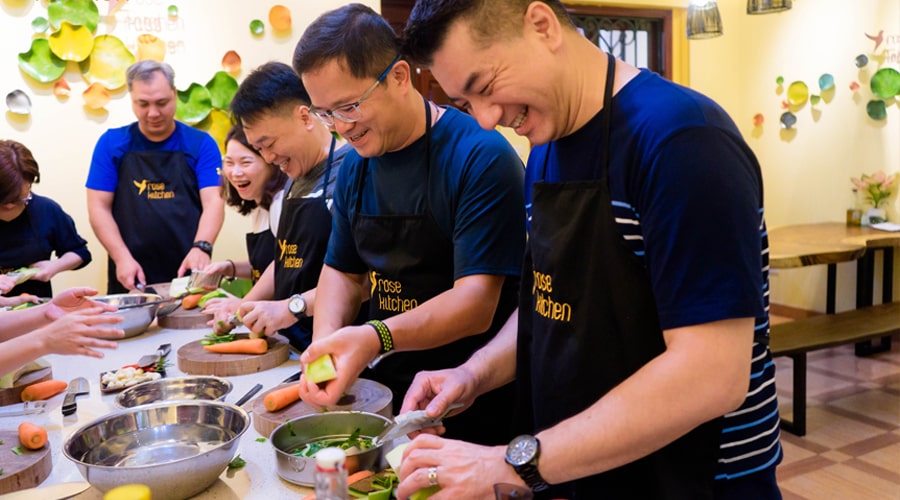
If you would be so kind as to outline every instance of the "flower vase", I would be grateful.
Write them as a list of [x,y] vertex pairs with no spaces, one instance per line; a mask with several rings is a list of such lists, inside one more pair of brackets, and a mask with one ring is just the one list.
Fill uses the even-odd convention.
[[887,216],[885,208],[870,208],[863,214],[861,222],[863,226],[867,226],[887,221]]

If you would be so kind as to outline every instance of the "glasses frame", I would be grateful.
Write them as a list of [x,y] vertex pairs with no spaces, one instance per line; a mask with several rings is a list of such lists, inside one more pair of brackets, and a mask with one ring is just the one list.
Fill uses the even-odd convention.
[[[336,119],[344,123],[354,123],[358,121],[362,118],[362,113],[359,107],[361,103],[367,99],[372,94],[379,84],[385,80],[390,71],[400,60],[401,56],[397,55],[379,76],[372,86],[367,89],[357,101],[334,108],[330,110],[324,110],[314,107],[310,107],[310,111],[321,123],[327,127],[333,127]],[[352,117],[348,116],[344,113],[350,113],[357,114],[360,116]]]

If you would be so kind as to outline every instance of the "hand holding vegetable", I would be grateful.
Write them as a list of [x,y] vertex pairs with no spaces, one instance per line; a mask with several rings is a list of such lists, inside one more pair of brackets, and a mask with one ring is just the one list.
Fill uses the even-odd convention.
[[301,399],[315,407],[325,407],[335,405],[342,395],[348,391],[363,370],[376,356],[380,348],[380,342],[369,325],[360,325],[341,328],[329,336],[316,340],[301,354],[300,361],[306,366],[326,354],[331,354],[337,377],[320,385],[309,379],[306,372],[301,377]]
[[288,299],[276,301],[245,301],[237,309],[243,323],[252,332],[269,336],[274,335],[279,330],[290,326],[297,322],[297,318],[292,314],[288,308]]

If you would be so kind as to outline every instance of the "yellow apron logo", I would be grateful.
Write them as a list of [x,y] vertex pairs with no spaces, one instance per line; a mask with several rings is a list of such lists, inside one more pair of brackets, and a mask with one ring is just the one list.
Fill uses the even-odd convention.
[[175,195],[174,191],[167,191],[165,182],[150,182],[146,179],[144,179],[140,182],[133,180],[134,185],[138,190],[138,196],[140,196],[146,191],[148,199],[173,199]]
[[278,240],[277,242],[280,252],[278,260],[282,262],[283,268],[288,269],[300,269],[303,265],[303,258],[296,257],[298,250],[298,244],[290,244],[285,240]]
[[554,301],[552,296],[553,288],[551,275],[539,272],[533,270],[533,284],[532,293],[535,297],[535,310],[539,315],[554,321],[571,322],[572,308],[570,304],[556,301]]
[[377,291],[378,307],[380,310],[398,313],[413,309],[418,305],[417,299],[402,298],[402,283],[398,281],[380,278],[378,273],[374,271],[370,271],[370,296],[374,298]]

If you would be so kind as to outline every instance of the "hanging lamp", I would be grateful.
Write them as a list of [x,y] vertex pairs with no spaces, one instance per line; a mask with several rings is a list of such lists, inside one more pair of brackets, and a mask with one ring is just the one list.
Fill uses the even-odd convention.
[[723,29],[720,14],[716,0],[691,0],[688,10],[687,19],[687,39],[704,39],[716,37],[723,35]]
[[747,13],[753,15],[774,13],[792,9],[792,0],[747,0]]

